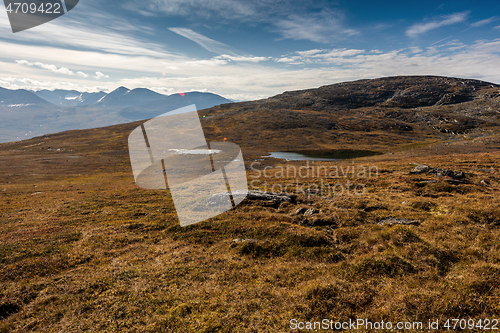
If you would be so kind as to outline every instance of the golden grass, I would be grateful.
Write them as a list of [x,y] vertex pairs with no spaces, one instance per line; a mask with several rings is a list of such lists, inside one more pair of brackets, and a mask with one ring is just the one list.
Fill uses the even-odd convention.
[[[1,145],[0,154],[7,163],[0,164],[3,179],[0,188],[0,332],[69,332],[88,331],[111,332],[288,332],[291,318],[302,320],[365,318],[372,320],[401,321],[458,318],[491,318],[500,316],[500,195],[500,151],[484,152],[483,143],[467,140],[460,146],[428,146],[345,162],[318,162],[317,165],[377,165],[379,177],[359,180],[366,183],[366,195],[360,196],[322,197],[299,195],[296,204],[284,204],[278,207],[262,203],[245,202],[233,210],[202,223],[183,228],[179,226],[169,191],[140,190],[133,182],[126,152],[126,130],[102,138],[104,131],[94,130],[72,136],[70,132],[24,143]],[[408,174],[415,162],[469,173],[468,184],[454,185],[437,176]],[[312,207],[321,211],[310,219],[319,223],[315,226],[301,225],[302,219],[291,215],[297,207]],[[390,216],[421,220],[421,226],[379,226],[377,222]],[[40,148],[46,145],[57,147],[70,138],[75,143],[71,152],[57,153]],[[281,162],[268,159],[261,164],[274,166],[268,173],[274,174]],[[286,184],[294,179],[265,179],[271,184]],[[39,146],[23,149],[37,140],[47,142]],[[236,238],[257,240],[253,242],[233,243]],[[82,156],[78,165],[68,156]],[[317,184],[321,178],[315,177],[304,181]],[[328,179],[332,184],[346,179]],[[482,180],[488,181],[489,186],[480,185]],[[305,163],[289,162],[299,167]]]

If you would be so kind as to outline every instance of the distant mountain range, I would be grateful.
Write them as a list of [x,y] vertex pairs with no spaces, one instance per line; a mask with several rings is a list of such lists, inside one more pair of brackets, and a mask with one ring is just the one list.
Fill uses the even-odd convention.
[[41,91],[32,92],[39,97],[51,103],[56,105],[67,106],[84,106],[91,105],[96,103],[102,98],[107,95],[105,92],[88,93],[86,92],[79,92],[75,90],[41,90]]
[[3,88],[0,88],[0,105],[9,105],[13,108],[13,105],[48,105],[50,104],[46,99],[41,98],[32,92],[23,89],[17,90],[11,90]]
[[90,93],[73,90],[45,90],[37,91],[0,89],[0,114],[2,121],[0,125],[0,142],[12,141],[26,139],[40,135],[75,129],[82,129],[105,126],[151,118],[172,110],[188,105],[195,104],[198,110],[232,102],[229,100],[216,94],[201,92],[190,92],[182,94],[164,95],[145,88],[129,89],[125,87],[120,87],[109,93],[101,92]]

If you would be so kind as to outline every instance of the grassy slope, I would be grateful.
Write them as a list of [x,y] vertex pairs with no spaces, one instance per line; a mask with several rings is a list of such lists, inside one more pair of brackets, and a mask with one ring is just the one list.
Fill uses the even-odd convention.
[[[500,250],[497,239],[500,234],[500,137],[493,122],[498,121],[498,96],[491,95],[495,89],[486,87],[475,100],[455,105],[431,106],[408,110],[390,106],[363,106],[353,111],[296,104],[294,93],[286,93],[284,101],[270,99],[271,105],[255,103],[231,104],[199,112],[208,139],[220,141],[224,137],[243,146],[248,168],[253,158],[273,150],[360,148],[386,151],[384,155],[342,162],[319,162],[308,166],[345,167],[377,166],[379,175],[368,179],[315,177],[301,179],[301,183],[318,184],[322,178],[330,184],[366,183],[365,196],[340,195],[323,198],[299,194],[297,204],[275,206],[265,203],[247,202],[209,221],[180,229],[169,192],[144,190],[134,184],[127,152],[127,136],[140,122],[98,129],[66,132],[0,146],[0,332],[52,331],[157,332],[287,332],[290,319],[308,320],[362,318],[389,321],[458,318],[491,318],[499,315]],[[420,163],[468,173],[467,184],[452,185],[449,178],[430,175],[410,175],[411,163]],[[391,216],[421,220],[421,226],[381,227],[376,222]],[[281,166],[303,167],[306,162],[282,162],[268,158],[259,165],[272,167],[267,173],[275,176]],[[249,179],[272,185],[294,183],[295,179],[257,177],[257,171],[248,169]],[[303,219],[291,214],[299,207],[312,207],[321,211],[308,221],[315,226],[301,224]],[[299,92],[315,103],[323,103],[322,94]],[[444,130],[456,132],[471,128],[467,134],[446,134]],[[233,242],[238,239],[256,239],[252,242]],[[365,101],[365,91],[360,91],[360,101]]]
[[[0,332],[52,331],[155,332],[286,332],[290,318],[305,320],[363,318],[391,320],[426,320],[435,318],[492,317],[499,315],[500,248],[498,243],[500,219],[500,167],[499,138],[494,136],[448,144],[437,144],[334,165],[378,166],[380,176],[365,180],[368,192],[363,196],[338,196],[330,200],[300,195],[297,205],[284,205],[278,208],[263,204],[246,203],[209,221],[184,228],[178,226],[169,192],[140,190],[133,182],[126,149],[127,134],[135,127],[136,123],[102,129],[68,132],[22,142],[1,145],[0,228],[0,308],[4,317],[0,322]],[[452,185],[434,176],[408,175],[412,162],[469,172],[472,185]],[[302,205],[320,209],[318,218],[333,226],[306,226],[289,214]],[[388,215],[422,220],[422,226],[382,228],[375,223]],[[235,238],[252,238],[258,242],[234,243]],[[267,179],[270,184],[290,182],[283,179]],[[490,188],[478,185],[484,178],[491,183]],[[438,183],[424,183],[425,179],[437,179]],[[333,184],[347,179],[329,179]],[[268,161],[269,165],[280,166],[276,161]],[[257,174],[249,169],[249,176]]]

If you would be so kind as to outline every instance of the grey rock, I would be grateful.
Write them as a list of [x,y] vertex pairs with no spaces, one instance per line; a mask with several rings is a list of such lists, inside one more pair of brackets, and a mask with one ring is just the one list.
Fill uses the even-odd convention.
[[481,180],[480,183],[480,185],[488,187],[492,185],[491,184],[488,180]]
[[277,203],[286,202],[294,202],[295,198],[293,195],[281,194],[277,194],[268,192],[264,192],[255,190],[250,190],[252,191],[248,191],[248,193],[246,197],[248,200],[259,200],[272,201]]
[[303,215],[306,217],[311,216],[318,213],[319,211],[315,209],[311,208],[310,208],[306,210]]
[[430,171],[432,169],[429,166],[425,165],[417,165],[414,169],[410,171],[410,174],[417,174],[426,173]]
[[444,177],[445,176],[455,179],[462,179],[466,177],[466,174],[463,172],[458,172],[450,170],[437,168],[432,168],[426,165],[417,165],[414,169],[410,171],[410,174],[424,174],[422,173],[434,174],[438,176]]
[[235,243],[239,243],[252,242],[256,242],[259,240],[253,239],[246,239],[236,238],[238,239],[233,239],[232,242]]
[[[238,190],[236,191],[232,191],[233,198],[237,199],[245,198],[248,200],[252,200],[269,201],[278,204],[282,202],[294,202],[295,197],[291,195],[281,194],[276,194],[268,192],[264,192],[255,190],[246,191],[242,190]],[[230,195],[226,192],[214,194],[208,198],[207,198],[206,202],[209,207],[217,206],[226,203]]]
[[463,172],[457,172],[450,170],[435,168],[430,169],[432,170],[427,171],[432,174],[437,174],[435,175],[443,177],[445,176],[450,177],[456,179],[461,179],[465,178],[465,173]]
[[293,216],[298,215],[302,215],[309,209],[305,207],[299,207],[301,208],[297,208],[293,214],[291,215]]
[[412,220],[396,217],[392,217],[381,220],[378,224],[378,225],[384,226],[403,225],[411,225],[418,226],[420,225],[420,221],[416,220]]

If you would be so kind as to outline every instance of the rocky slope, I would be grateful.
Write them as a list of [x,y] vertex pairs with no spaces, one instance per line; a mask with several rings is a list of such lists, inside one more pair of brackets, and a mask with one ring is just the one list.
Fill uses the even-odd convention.
[[286,150],[355,148],[369,148],[383,150],[402,144],[439,140],[451,140],[460,136],[477,136],[490,131],[497,131],[500,124],[500,86],[482,81],[432,76],[406,76],[357,81],[324,86],[316,89],[288,92],[263,100],[249,102],[226,104],[212,108],[203,112],[205,116],[203,123],[207,136],[219,139],[225,137],[249,148]]

